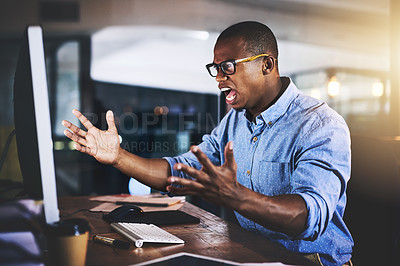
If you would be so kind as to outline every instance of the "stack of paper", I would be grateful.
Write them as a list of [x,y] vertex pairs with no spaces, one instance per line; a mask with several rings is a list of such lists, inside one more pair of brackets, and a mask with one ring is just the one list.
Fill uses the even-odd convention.
[[156,197],[136,196],[130,196],[125,198],[118,201],[117,200],[117,204],[131,203],[132,204],[140,206],[151,206],[166,207],[185,202],[185,197],[167,197],[169,196],[161,197]]
[[95,208],[95,210],[109,211],[110,208],[114,208],[118,205],[131,204],[141,207],[145,211],[149,211],[172,210],[179,209],[185,201],[185,196],[170,197],[166,195],[164,195],[153,193],[155,194],[143,195],[129,195],[125,194],[121,195],[103,196],[97,196],[89,199],[93,201],[98,201],[105,202],[108,204],[103,204]]

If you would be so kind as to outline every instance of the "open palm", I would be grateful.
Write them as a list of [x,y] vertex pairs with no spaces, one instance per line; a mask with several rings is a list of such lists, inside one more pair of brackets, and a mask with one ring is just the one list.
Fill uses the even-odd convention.
[[64,131],[64,133],[67,137],[76,142],[75,147],[78,151],[91,155],[97,160],[102,163],[112,165],[116,163],[116,161],[120,147],[118,133],[116,128],[112,111],[108,111],[106,115],[107,125],[108,123],[108,129],[104,131],[97,128],[80,112],[74,109],[73,113],[80,121],[87,130],[85,131],[74,125],[70,122],[65,120],[62,122],[65,127],[69,129]]

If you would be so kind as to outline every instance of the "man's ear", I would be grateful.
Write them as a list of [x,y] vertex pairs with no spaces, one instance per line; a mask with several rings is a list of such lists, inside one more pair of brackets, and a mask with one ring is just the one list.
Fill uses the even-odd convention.
[[272,72],[275,67],[275,61],[273,57],[267,57],[264,61],[263,68],[263,72],[264,74],[268,74]]

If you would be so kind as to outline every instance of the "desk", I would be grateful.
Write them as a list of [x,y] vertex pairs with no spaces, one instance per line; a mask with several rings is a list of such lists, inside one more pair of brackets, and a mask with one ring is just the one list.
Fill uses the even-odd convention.
[[[109,246],[96,243],[91,240],[93,235],[100,235],[118,239],[124,239],[117,233],[112,231],[108,223],[102,219],[102,213],[93,213],[85,211],[80,212],[68,218],[77,217],[86,219],[90,223],[91,231],[88,245],[87,258],[87,265],[126,265],[138,263],[181,252],[191,253],[239,262],[270,262],[277,261],[288,264],[303,265],[314,265],[306,259],[298,254],[293,253],[261,236],[248,231],[237,225],[224,220],[214,215],[191,204],[186,202],[180,210],[200,218],[200,224],[195,224],[160,226],[160,227],[184,240],[186,244],[157,244],[145,243],[142,248],[138,248],[132,247],[127,250],[114,248]],[[59,197],[59,207],[61,216],[66,216],[78,210],[95,207],[100,203],[89,201],[89,196],[83,196],[79,197]]]

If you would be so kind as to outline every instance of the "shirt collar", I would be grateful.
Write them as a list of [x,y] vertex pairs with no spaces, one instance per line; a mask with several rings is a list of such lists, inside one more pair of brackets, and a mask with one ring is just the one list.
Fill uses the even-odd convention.
[[[289,84],[285,91],[284,92],[276,102],[271,106],[260,114],[256,119],[256,121],[257,121],[261,115],[261,117],[267,125],[271,126],[272,125],[284,114],[285,114],[291,103],[299,94],[300,92],[296,86],[289,77],[281,77],[281,79],[289,79]],[[244,114],[247,118],[246,113],[247,111]]]

